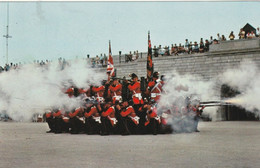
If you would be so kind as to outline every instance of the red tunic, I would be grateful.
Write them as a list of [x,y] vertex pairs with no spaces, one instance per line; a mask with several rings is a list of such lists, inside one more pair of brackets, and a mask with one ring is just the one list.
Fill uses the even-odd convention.
[[162,89],[163,84],[162,81],[157,82],[157,84],[155,81],[150,81],[148,84],[149,89],[150,87],[150,95],[151,99],[156,100],[154,101],[158,101],[159,100],[161,95]]
[[128,85],[128,89],[132,92],[133,96],[133,100],[134,104],[142,104],[144,103],[141,95],[141,89],[140,82],[136,82],[132,85]]
[[95,116],[95,117],[99,116],[97,109],[94,105],[93,108],[92,106],[90,110],[87,114],[87,112],[83,115],[87,118],[89,118],[91,116]]
[[106,111],[102,112],[101,116],[103,117],[107,117],[110,121],[112,126],[115,126],[118,121],[117,120],[115,117],[115,110],[113,106],[111,107],[109,107]]
[[73,112],[70,112],[69,115],[70,118],[74,118],[76,116],[81,112],[82,112],[82,109],[80,107],[78,108]]
[[119,84],[115,86],[110,85],[109,87],[110,95],[111,99],[112,97],[113,103],[114,105],[116,101],[121,101],[122,99],[122,95],[121,97],[122,93],[122,86],[123,85]]
[[98,87],[94,87],[93,86],[92,91],[96,93],[97,100],[100,102],[104,101],[104,97],[102,96],[104,96],[105,88],[103,85]]

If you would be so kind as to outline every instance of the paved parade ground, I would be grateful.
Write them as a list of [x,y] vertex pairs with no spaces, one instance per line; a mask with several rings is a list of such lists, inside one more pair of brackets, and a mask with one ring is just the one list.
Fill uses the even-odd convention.
[[0,168],[41,168],[45,167],[52,168],[146,168],[168,168],[172,167],[185,168],[207,167],[224,168],[232,167],[237,168],[246,168],[253,167],[258,168],[260,164],[260,121],[256,122],[199,122],[199,128],[201,132],[197,133],[167,134],[169,135],[139,135],[123,136],[117,135],[109,136],[89,135],[79,134],[77,135],[44,133],[48,130],[47,123],[28,123],[6,122],[0,122]]

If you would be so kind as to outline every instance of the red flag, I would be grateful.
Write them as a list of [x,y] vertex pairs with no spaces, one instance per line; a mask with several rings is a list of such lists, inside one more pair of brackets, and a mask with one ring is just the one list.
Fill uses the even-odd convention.
[[107,70],[108,78],[116,76],[115,75],[115,74],[113,62],[112,54],[111,49],[111,45],[109,40],[109,56],[107,64]]
[[147,79],[149,82],[152,78],[153,70],[152,55],[152,50],[150,36],[150,30],[148,33],[148,47],[147,62]]

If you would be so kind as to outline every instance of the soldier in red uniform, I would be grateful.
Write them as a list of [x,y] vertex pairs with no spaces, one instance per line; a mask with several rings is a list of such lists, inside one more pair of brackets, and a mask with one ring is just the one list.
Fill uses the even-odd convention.
[[130,75],[132,80],[132,83],[128,85],[128,88],[132,94],[133,106],[135,110],[135,111],[139,111],[138,110],[144,103],[141,92],[141,86],[139,81],[138,80],[138,76],[134,73]]
[[149,82],[148,85],[146,92],[147,93],[149,98],[155,100],[157,103],[159,100],[162,92],[163,80],[162,82],[159,78],[159,74],[158,72],[154,72],[153,75],[152,81]]
[[53,116],[55,120],[55,134],[63,133],[62,132],[62,113],[61,109],[55,109],[53,115]]
[[145,125],[146,129],[146,133],[156,135],[159,131],[160,126],[161,122],[161,118],[157,115],[157,109],[155,105],[154,106],[153,102],[149,102],[145,108],[147,109],[146,113],[147,113]]
[[82,107],[78,107],[80,108],[77,108],[73,111],[69,113],[70,120],[69,120],[71,127],[71,134],[76,134],[80,133],[84,131],[84,117],[83,119],[84,108]]
[[136,134],[140,132],[138,132],[139,124],[139,119],[140,119],[136,114],[134,108],[130,105],[129,105],[127,101],[124,101],[121,106],[120,109],[121,110],[120,114],[122,118],[124,126],[126,127],[126,131],[130,133],[131,134]]
[[117,126],[118,120],[116,118],[115,112],[115,108],[112,104],[112,102],[108,102],[104,105],[104,109],[102,113],[101,114],[101,122],[102,124],[101,135],[103,135],[116,134],[117,132]]
[[93,86],[92,89],[92,90],[95,94],[95,96],[98,102],[100,103],[104,103],[106,98],[105,95],[106,88],[105,90],[105,84],[104,84],[98,87]]
[[85,132],[90,135],[95,134],[100,134],[101,128],[101,117],[99,113],[100,110],[101,112],[101,108],[100,105],[96,105],[90,102],[89,101],[86,105],[84,116],[85,116]]
[[117,104],[115,103],[117,102],[121,103],[122,101],[122,86],[119,82],[117,78],[115,78],[114,77],[113,82],[109,87],[110,94],[113,104]]

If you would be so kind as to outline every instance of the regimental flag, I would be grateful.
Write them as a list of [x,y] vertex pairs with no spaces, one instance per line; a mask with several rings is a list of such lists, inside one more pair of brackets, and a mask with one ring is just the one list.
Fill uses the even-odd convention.
[[111,49],[111,44],[109,40],[109,56],[107,64],[107,69],[108,79],[110,79],[110,77],[114,77],[115,76],[115,72],[113,62],[112,54]]
[[152,80],[153,69],[152,56],[152,49],[150,37],[150,30],[148,33],[148,47],[147,62],[147,80],[150,81]]

